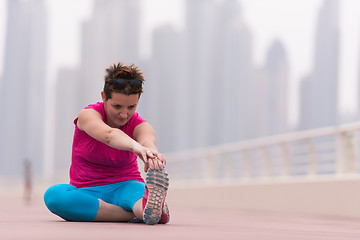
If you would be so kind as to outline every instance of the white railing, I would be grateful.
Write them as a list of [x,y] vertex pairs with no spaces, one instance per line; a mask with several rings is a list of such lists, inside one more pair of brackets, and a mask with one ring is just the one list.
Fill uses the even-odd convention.
[[199,183],[237,181],[250,181],[309,177],[330,176],[347,176],[359,173],[359,146],[358,141],[360,130],[360,121],[352,124],[291,133],[238,142],[205,148],[187,151],[170,153],[166,154],[168,164],[167,169],[171,177],[171,182],[176,183],[195,184]]

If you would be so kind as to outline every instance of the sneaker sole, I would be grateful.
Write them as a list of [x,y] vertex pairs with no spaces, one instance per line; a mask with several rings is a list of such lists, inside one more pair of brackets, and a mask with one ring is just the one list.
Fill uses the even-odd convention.
[[161,218],[162,210],[162,206],[168,189],[169,181],[168,175],[165,171],[155,170],[149,170],[146,176],[146,184],[148,191],[148,199],[144,211],[144,221],[146,224],[153,225],[158,223]]
[[169,222],[170,220],[170,214],[169,209],[166,202],[165,201],[164,206],[162,210],[162,214],[168,215],[167,216],[167,217],[166,221],[162,222],[159,221],[159,224],[165,224]]

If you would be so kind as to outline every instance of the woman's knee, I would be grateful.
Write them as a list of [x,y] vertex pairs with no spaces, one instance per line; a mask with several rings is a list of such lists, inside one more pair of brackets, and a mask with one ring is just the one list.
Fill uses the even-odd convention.
[[47,207],[51,212],[55,214],[68,221],[93,221],[95,218],[98,211],[99,205],[99,200],[95,197],[80,191],[75,187],[71,185],[67,184],[59,184],[51,187],[45,192],[44,196],[44,200]]
[[56,213],[57,209],[62,208],[61,206],[65,204],[66,204],[66,196],[68,195],[65,193],[76,189],[77,188],[73,186],[68,184],[58,184],[52,186],[48,188],[44,195],[44,200],[45,204],[50,211]]

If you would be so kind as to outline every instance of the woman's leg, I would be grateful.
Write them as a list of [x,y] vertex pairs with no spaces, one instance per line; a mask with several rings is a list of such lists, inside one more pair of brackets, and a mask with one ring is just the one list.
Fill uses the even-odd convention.
[[164,211],[164,203],[168,182],[167,173],[163,171],[149,171],[147,175],[147,188],[145,192],[145,184],[138,181],[130,181],[94,187],[80,188],[67,184],[59,184],[51,187],[45,192],[44,199],[46,205],[50,211],[64,219],[70,221],[128,221],[132,219],[134,215],[149,224],[162,223],[166,223],[170,220],[168,210]]
[[[143,183],[134,181],[128,181],[127,186],[123,188],[122,198],[133,199],[129,203],[136,217],[144,221],[148,224],[168,223],[170,219],[169,210],[165,201],[168,185],[168,175],[165,170],[160,171],[154,170],[150,170],[147,172],[146,183],[146,188]],[[136,192],[135,189],[139,189]]]
[[52,186],[45,192],[44,197],[44,201],[46,205],[51,212],[68,221],[93,221],[98,213],[99,206],[99,202],[97,198],[88,194],[84,193],[80,191],[76,187],[69,184],[59,184]]
[[117,187],[111,193],[113,197],[112,199],[109,199],[109,202],[121,207],[126,210],[132,213],[132,218],[135,216],[141,219],[143,219],[143,214],[142,201],[145,190],[145,184],[142,182],[135,180],[131,180],[129,181],[121,182],[116,185]]
[[51,187],[47,190],[44,196],[44,200],[46,205],[51,212],[68,221],[130,221],[133,217],[133,213],[125,210],[118,206],[104,202],[104,201],[97,198],[96,193],[90,194],[82,189],[78,189],[72,185],[66,184],[59,184]]
[[94,220],[95,221],[110,221],[112,222],[117,221],[121,221],[121,222],[125,221],[129,221],[133,219],[134,215],[131,211],[127,211],[121,207],[108,203],[104,202],[104,201],[99,199],[99,207],[98,212]]
[[148,170],[146,177],[146,188],[145,193],[143,199],[144,215],[143,219],[145,223],[151,225],[159,223],[166,223],[170,221],[169,211],[165,201],[169,183],[168,173],[164,170]]
[[142,220],[143,220],[143,198],[141,198],[134,204],[133,208],[133,212],[136,217]]

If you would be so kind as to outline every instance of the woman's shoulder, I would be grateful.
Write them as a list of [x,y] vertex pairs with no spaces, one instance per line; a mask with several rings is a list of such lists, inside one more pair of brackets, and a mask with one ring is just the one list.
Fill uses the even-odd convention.
[[[104,108],[104,103],[102,102],[98,102],[94,104],[91,104],[85,107],[79,114],[80,115],[83,110],[88,109],[92,109],[98,112],[101,116],[104,122],[106,118]],[[79,117],[78,117],[74,120],[74,124],[77,125],[77,122]]]
[[93,109],[99,112],[102,111],[100,112],[104,111],[104,103],[102,102],[96,102],[98,103],[90,104],[83,109]]
[[105,116],[104,103],[102,102],[96,102],[98,103],[88,105],[88,106],[83,109],[93,109],[98,112],[99,112],[103,119],[104,120],[105,120]]

